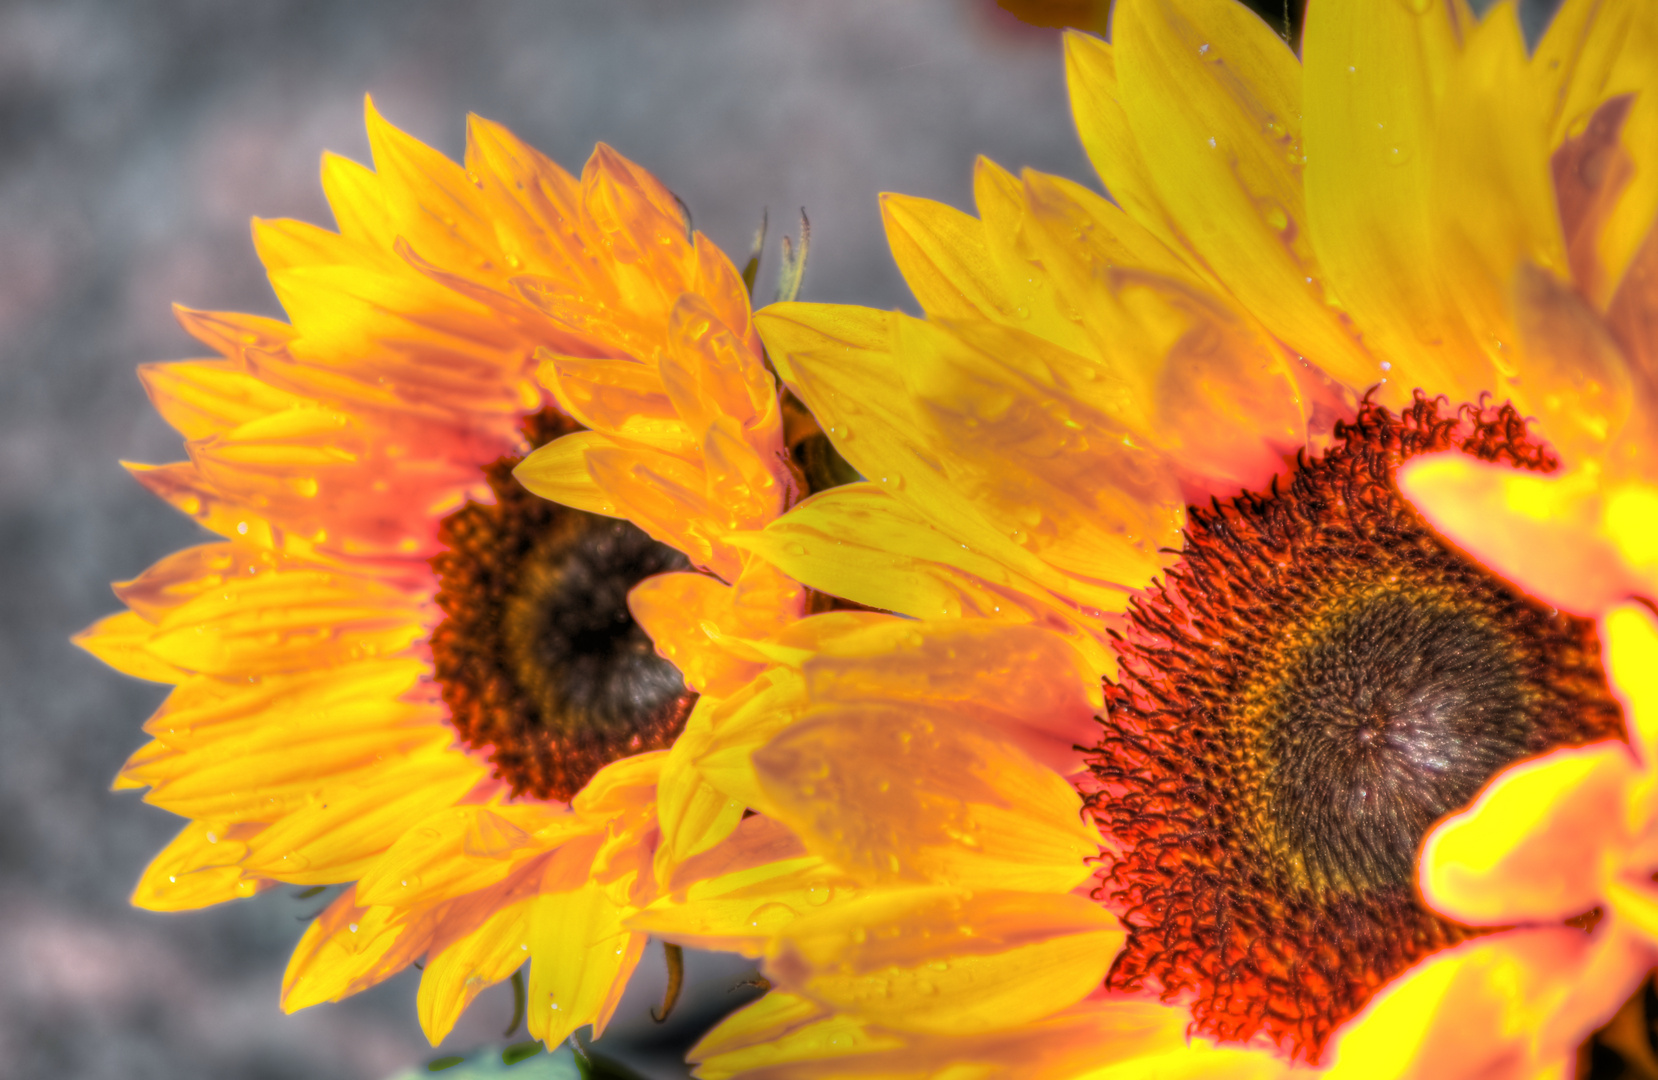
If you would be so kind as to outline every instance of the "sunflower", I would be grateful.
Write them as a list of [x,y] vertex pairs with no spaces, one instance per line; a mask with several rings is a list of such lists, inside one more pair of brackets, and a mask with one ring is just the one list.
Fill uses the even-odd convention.
[[[976,218],[920,199],[884,197],[889,243],[927,317],[825,305],[780,305],[756,316],[772,361],[864,481],[814,495],[761,530],[731,537],[809,586],[887,613],[839,612],[796,621],[766,644],[770,666],[715,707],[697,770],[763,814],[709,853],[698,881],[654,901],[630,925],[760,957],[777,992],[726,1021],[699,1048],[704,1077],[1003,1075],[1557,1075],[1588,1033],[1612,1015],[1658,961],[1647,794],[1652,628],[1626,598],[1652,595],[1658,243],[1658,8],[1569,0],[1529,56],[1513,6],[1373,0],[1312,5],[1300,61],[1262,21],[1232,0],[1118,0],[1110,42],[1072,33],[1065,44],[1076,125],[1113,201],[1060,178],[977,165]],[[1595,836],[1556,861],[1572,828]]]
[[[322,176],[339,232],[292,221],[256,221],[255,242],[290,321],[180,309],[182,324],[219,356],[140,369],[156,409],[185,437],[188,462],[130,468],[143,485],[225,539],[175,553],[115,590],[129,609],[96,623],[78,642],[122,672],[175,686],[115,783],[192,820],[142,875],[133,903],[171,912],[248,896],[278,883],[343,887],[303,934],[282,984],[288,1011],[355,993],[425,957],[418,1008],[425,1033],[438,1043],[477,993],[529,966],[527,1023],[532,1036],[554,1044],[583,1024],[602,1031],[647,940],[622,923],[656,895],[657,783],[697,696],[628,611],[630,589],[664,571],[728,565],[696,515],[760,523],[796,498],[799,483],[784,446],[776,387],[762,364],[744,277],[684,216],[673,194],[642,169],[601,144],[578,180],[495,124],[473,117],[464,168],[386,123],[369,103],[366,122],[376,170],[326,155]],[[610,395],[646,399],[624,426],[656,449],[648,459],[589,435],[589,457],[635,485],[613,502],[565,509],[528,494],[511,474],[527,451],[588,426],[603,432]],[[642,530],[619,516],[632,497],[679,517]],[[803,590],[789,582],[774,607],[798,605]]]

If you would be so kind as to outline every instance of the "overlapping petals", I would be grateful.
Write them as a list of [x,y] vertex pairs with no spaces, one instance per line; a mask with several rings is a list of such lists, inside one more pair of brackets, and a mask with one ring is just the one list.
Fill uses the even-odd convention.
[[[481,467],[526,450],[519,423],[551,399],[603,438],[645,446],[665,460],[648,493],[622,484],[614,501],[676,498],[685,469],[696,471],[694,502],[718,507],[723,528],[762,524],[787,497],[775,389],[757,361],[746,286],[724,255],[688,227],[671,193],[644,171],[603,145],[575,178],[495,124],[472,118],[464,167],[392,127],[368,106],[374,169],[328,155],[322,178],[339,231],[292,221],[257,221],[254,240],[290,321],[180,310],[183,325],[219,355],[141,370],[156,409],[186,438],[187,462],[131,468],[145,486],[226,539],[171,555],[116,591],[130,609],[90,627],[79,642],[122,672],[175,685],[116,783],[192,820],[138,883],[135,904],[170,911],[242,897],[274,884],[344,885],[300,941],[283,987],[289,1010],[351,994],[425,957],[419,1015],[429,1037],[441,1041],[471,998],[530,962],[530,1032],[555,1042],[583,1024],[602,1029],[646,940],[622,923],[655,897],[656,797],[666,753],[641,754],[604,768],[569,805],[514,799],[481,758],[459,746],[434,682],[427,639],[443,615],[434,602],[440,521],[467,500],[492,501]],[[707,563],[715,533],[670,531],[672,541]],[[617,476],[642,476],[628,453],[604,457]]]
[[[1658,271],[1647,266],[1658,196],[1651,111],[1658,100],[1658,22],[1650,5],[1569,0],[1530,57],[1511,3],[1497,3],[1478,21],[1460,1],[1313,3],[1300,61],[1266,25],[1232,0],[1118,0],[1108,41],[1071,33],[1065,47],[1076,126],[1111,198],[1032,171],[1017,178],[985,161],[975,171],[976,218],[918,198],[884,197],[889,244],[926,317],[824,305],[779,305],[756,316],[774,366],[865,481],[826,492],[733,541],[808,585],[912,620],[820,615],[757,647],[772,663],[707,715],[702,776],[794,831],[802,874],[840,876],[821,914],[770,899],[754,870],[739,871],[725,896],[675,891],[639,917],[654,928],[760,956],[781,991],[730,1019],[697,1050],[706,1076],[1274,1076],[1301,1073],[1270,1052],[1185,1042],[1183,1010],[1048,984],[1049,1008],[943,1039],[925,1023],[901,962],[881,970],[880,1010],[857,990],[867,972],[839,928],[935,942],[939,962],[976,954],[926,909],[930,890],[1010,880],[1061,905],[1020,925],[1032,938],[1072,932],[1060,911],[1073,894],[1060,859],[1011,870],[978,778],[1033,837],[1060,807],[1025,801],[1070,770],[1006,714],[1020,666],[986,662],[1014,630],[1067,650],[1034,666],[1079,702],[1113,672],[1113,616],[1175,558],[1186,504],[1262,486],[1299,452],[1312,453],[1363,392],[1396,406],[1418,388],[1459,401],[1512,399],[1564,462],[1559,480],[1469,462],[1423,461],[1401,483],[1454,540],[1543,599],[1590,615],[1651,589],[1658,510],[1650,485]],[[1650,799],[1643,751],[1607,747],[1559,753],[1538,780],[1502,779],[1486,799],[1549,808],[1511,819],[1541,829],[1617,821],[1545,875],[1558,846],[1487,837],[1507,813],[1479,804],[1432,843],[1514,856],[1423,858],[1424,892],[1451,917],[1509,928],[1431,957],[1392,982],[1332,1042],[1324,1071],[1351,1076],[1553,1076],[1655,962],[1640,936],[1651,881],[1638,798]],[[1616,659],[1627,611],[1606,622],[1617,682],[1632,709],[1626,662]],[[843,646],[855,659],[833,681],[817,674]],[[890,660],[845,644],[887,634]],[[1608,913],[1591,931],[1561,923],[1597,907]]]

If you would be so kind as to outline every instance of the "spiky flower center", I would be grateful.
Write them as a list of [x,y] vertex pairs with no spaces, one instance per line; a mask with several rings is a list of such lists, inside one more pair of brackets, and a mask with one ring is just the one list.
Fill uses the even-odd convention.
[[[520,458],[509,456],[486,467],[485,476],[498,501],[493,507],[471,503],[444,520],[439,535],[447,549],[432,560],[441,586],[436,600],[447,616],[432,635],[434,670],[455,727],[467,743],[486,753],[515,793],[568,801],[600,768],[627,755],[671,747],[696,699],[672,664],[660,657],[627,608],[627,593],[646,576],[689,568],[685,557],[627,522],[582,512],[532,496],[510,474]],[[535,447],[576,428],[550,411],[532,418],[525,430]]]
[[1222,1040],[1270,1039],[1294,1057],[1317,1061],[1328,1036],[1387,981],[1424,956],[1474,933],[1427,910],[1414,888],[1416,851],[1436,820],[1467,805],[1491,776],[1521,757],[1623,733],[1620,708],[1608,690],[1593,622],[1561,614],[1522,593],[1441,539],[1398,494],[1392,479],[1400,463],[1420,453],[1453,449],[1520,468],[1547,471],[1556,464],[1513,410],[1468,406],[1442,416],[1442,403],[1419,396],[1401,416],[1367,403],[1352,424],[1338,424],[1332,449],[1274,481],[1269,490],[1191,510],[1181,562],[1133,604],[1092,767],[1091,802],[1114,846],[1099,895],[1125,917],[1130,937],[1108,976],[1108,986],[1190,1001],[1197,1029]]

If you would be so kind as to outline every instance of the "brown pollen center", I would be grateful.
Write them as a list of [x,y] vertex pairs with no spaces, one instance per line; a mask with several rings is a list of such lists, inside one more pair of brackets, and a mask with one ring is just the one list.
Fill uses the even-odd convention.
[[[529,494],[510,474],[521,458],[506,457],[486,467],[485,476],[498,501],[492,506],[470,503],[443,521],[439,535],[447,549],[431,560],[439,578],[438,603],[447,616],[431,635],[434,670],[456,729],[468,744],[485,752],[514,793],[568,801],[600,768],[625,756],[672,746],[696,698],[673,665],[661,657],[627,608],[627,592],[648,576],[690,568],[687,558],[628,523],[563,506]],[[578,428],[550,410],[529,419],[525,431],[534,447]]]

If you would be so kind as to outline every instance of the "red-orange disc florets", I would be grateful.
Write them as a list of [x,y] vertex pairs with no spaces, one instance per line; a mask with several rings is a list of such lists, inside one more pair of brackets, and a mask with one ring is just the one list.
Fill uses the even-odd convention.
[[1491,776],[1520,757],[1622,733],[1621,714],[1605,683],[1593,622],[1558,613],[1525,595],[1438,537],[1394,488],[1398,465],[1417,454],[1453,449],[1522,469],[1549,471],[1556,462],[1510,406],[1455,409],[1419,394],[1401,415],[1366,402],[1320,458],[1303,458],[1266,490],[1190,510],[1181,561],[1133,603],[1091,768],[1090,803],[1110,841],[1098,896],[1124,917],[1130,937],[1107,977],[1107,986],[1189,1002],[1197,1032],[1224,1040],[1265,1038],[1297,1058],[1317,1061],[1328,1036],[1388,980],[1422,957],[1472,933],[1425,908],[1414,885],[1416,848],[1435,820],[1466,805]]

